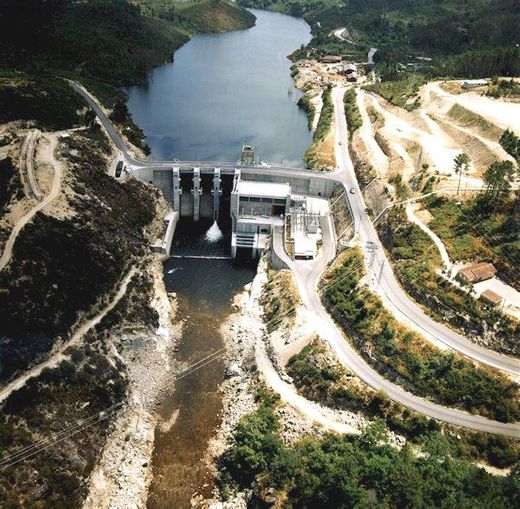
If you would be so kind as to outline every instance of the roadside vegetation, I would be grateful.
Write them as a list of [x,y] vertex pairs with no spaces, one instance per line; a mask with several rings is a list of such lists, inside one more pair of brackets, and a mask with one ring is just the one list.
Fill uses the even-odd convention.
[[486,92],[486,95],[491,97],[498,98],[502,97],[511,98],[520,97],[520,83],[513,79],[506,80],[502,79],[494,78],[491,83]]
[[331,96],[332,90],[329,86],[323,90],[322,97],[323,105],[321,110],[319,119],[317,127],[313,138],[314,142],[324,141],[323,140],[326,136],[330,130],[332,123],[334,115],[334,109]]
[[447,321],[454,327],[478,342],[485,338],[487,347],[510,354],[520,352],[518,341],[520,337],[520,326],[517,322],[453,285],[436,272],[444,268],[441,257],[432,239],[415,224],[408,222],[403,207],[393,209],[387,214],[385,222],[380,227],[381,238],[393,264],[393,269],[399,280],[409,294],[422,305],[439,321]]
[[489,369],[477,367],[457,354],[443,352],[429,343],[417,333],[401,325],[382,304],[380,298],[358,283],[363,276],[362,256],[358,250],[350,250],[323,280],[324,293],[323,300],[329,311],[353,342],[367,362],[388,378],[420,396],[429,398],[441,404],[458,408],[504,422],[514,422],[520,420],[520,406],[518,398],[518,386],[499,373]]
[[[330,133],[334,115],[334,108],[332,100],[332,91],[331,87],[326,87],[322,93],[322,107],[316,129],[313,136],[313,143],[306,151],[303,158],[305,162],[310,169],[319,169],[328,164],[324,164],[324,156],[320,155],[320,145],[324,143],[326,138]],[[329,154],[329,158],[334,156]],[[332,151],[333,148],[328,147]]]
[[265,503],[295,507],[361,507],[377,505],[396,507],[416,506],[421,507],[452,506],[485,507],[491,504],[495,507],[514,507],[519,503],[518,496],[519,490],[516,470],[506,478],[494,477],[466,461],[457,458],[453,448],[440,433],[432,433],[425,440],[420,457],[407,444],[400,450],[389,445],[386,428],[380,423],[368,428],[361,436],[341,436],[330,434],[321,439],[307,438],[288,445],[283,442],[280,433],[280,424],[275,412],[276,404],[272,399],[266,402],[261,400],[257,411],[244,417],[235,429],[230,447],[220,460],[221,492],[225,498],[235,490],[253,489],[251,505],[261,506]]
[[502,468],[514,465],[520,458],[520,442],[505,437],[474,432],[435,421],[393,402],[382,392],[373,391],[339,363],[327,344],[316,339],[288,361],[288,373],[301,394],[306,398],[338,410],[347,410],[360,413],[370,419],[382,419],[390,430],[405,437],[414,444],[423,444],[433,432],[440,431],[455,449],[459,457],[472,461],[484,461],[496,467]]
[[[267,273],[268,277],[268,281],[264,286],[262,296],[260,302],[263,308],[265,321],[267,324],[267,331],[270,333],[277,329],[282,325],[290,327],[293,322],[293,317],[296,307],[301,303],[292,272],[288,270],[276,270],[269,268]],[[283,321],[285,317],[289,317],[289,322]]]
[[356,102],[356,91],[354,87],[353,87],[346,90],[343,100],[344,104],[345,114],[347,125],[348,130],[351,135],[358,129],[362,126],[363,122]]

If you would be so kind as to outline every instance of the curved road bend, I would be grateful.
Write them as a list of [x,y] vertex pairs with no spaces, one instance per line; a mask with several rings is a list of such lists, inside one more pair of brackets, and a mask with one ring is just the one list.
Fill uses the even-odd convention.
[[[424,333],[466,356],[489,366],[520,376],[520,360],[512,358],[484,348],[468,340],[453,330],[429,317],[416,303],[410,300],[395,278],[377,233],[365,209],[365,205],[348,150],[348,135],[343,102],[343,88],[336,87],[333,91],[333,98],[335,113],[336,137],[336,156],[338,171],[329,173],[313,173],[313,178],[328,179],[339,183],[347,189],[354,189],[354,194],[346,193],[354,215],[355,229],[365,250],[369,241],[377,247],[373,267],[380,280],[378,291],[392,302],[399,312],[422,329]],[[74,82],[67,80],[78,93],[82,95],[98,116],[113,142],[122,153],[127,163],[135,167],[170,167],[174,165],[182,167],[219,167],[223,169],[240,168],[243,174],[263,172],[283,176],[300,176],[305,170],[273,166],[269,168],[240,166],[233,163],[196,162],[144,161],[136,159],[128,150],[124,142],[102,110],[96,100],[82,87]]]
[[323,252],[314,262],[291,260],[285,252],[284,248],[281,228],[275,230],[273,241],[273,247],[278,255],[294,273],[301,299],[311,317],[311,321],[322,338],[329,342],[341,362],[373,389],[384,391],[390,399],[429,417],[455,425],[487,433],[500,434],[517,439],[520,438],[520,424],[509,424],[499,422],[451,408],[445,407],[414,395],[386,379],[366,363],[350,344],[333,320],[321,302],[317,289],[317,285],[328,262],[335,257],[334,244],[326,241],[332,238],[330,223],[322,224],[322,230],[324,234]]
[[341,145],[337,144],[336,153],[338,171],[336,175],[347,188],[354,189],[354,194],[347,194],[354,214],[355,229],[365,251],[365,258],[368,264],[370,255],[366,250],[368,242],[373,244],[377,249],[373,265],[374,274],[379,278],[378,292],[388,298],[401,314],[420,328],[425,333],[464,355],[480,362],[515,375],[520,375],[520,360],[500,354],[482,347],[471,342],[453,330],[442,324],[435,321],[423,311],[421,307],[410,299],[397,281],[375,228],[373,224],[365,210],[366,206],[357,180],[352,162],[348,152],[348,133],[344,110],[342,88],[335,88],[333,92],[336,126],[336,139],[340,141]]

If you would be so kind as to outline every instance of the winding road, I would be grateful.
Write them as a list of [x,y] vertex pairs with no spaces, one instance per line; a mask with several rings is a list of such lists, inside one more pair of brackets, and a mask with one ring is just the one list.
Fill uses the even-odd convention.
[[[313,177],[333,180],[344,186],[347,191],[353,189],[353,194],[346,192],[354,218],[355,230],[365,251],[365,258],[370,260],[366,248],[369,243],[377,247],[372,268],[380,278],[378,293],[389,299],[404,317],[417,325],[428,336],[433,337],[470,358],[516,375],[520,375],[520,361],[485,349],[467,340],[459,334],[432,319],[415,303],[410,300],[398,283],[391,269],[374,226],[365,210],[365,205],[348,151],[348,134],[343,104],[343,89],[338,87],[333,90],[333,98],[336,121],[336,156],[338,171],[329,174],[313,173]],[[361,357],[350,345],[322,305],[317,289],[317,285],[323,271],[336,254],[330,222],[323,225],[324,239],[324,248],[319,259],[313,262],[291,261],[278,247],[284,243],[275,238],[273,243],[278,254],[294,271],[303,303],[316,320],[317,328],[322,336],[329,341],[341,361],[370,386],[377,390],[384,390],[391,399],[423,414],[442,421],[480,431],[520,438],[520,425],[502,423],[439,405],[413,395],[387,380],[365,363]],[[173,162],[140,161],[131,155],[98,104],[83,87],[70,83],[93,108],[114,143],[121,151],[127,163],[134,168],[149,166],[156,167],[173,167]],[[244,174],[250,172],[290,176],[301,175],[304,170],[279,167],[263,168],[242,166],[230,163],[209,163],[195,163],[200,167],[219,167],[240,168]],[[189,168],[194,162],[181,162],[174,165]]]
[[[20,219],[13,228],[6,243],[5,242],[4,250],[0,259],[0,272],[7,266],[11,258],[14,245],[19,234],[26,224],[30,222],[37,213],[57,198],[61,191],[61,184],[63,176],[62,165],[57,162],[53,165],[54,171],[54,176],[51,189],[49,193],[45,198],[31,209],[23,216]],[[56,147],[56,141],[51,138],[52,152],[53,154]]]
[[65,354],[65,351],[72,346],[79,344],[86,333],[100,323],[103,319],[119,302],[125,294],[128,286],[131,280],[137,271],[136,267],[131,267],[129,271],[122,281],[116,293],[110,302],[90,319],[80,325],[70,338],[70,339],[51,352],[50,357],[45,361],[32,367],[22,375],[16,378],[0,389],[0,403],[9,397],[11,393],[23,387],[29,379],[39,376],[45,368],[54,368],[64,360],[71,356]]

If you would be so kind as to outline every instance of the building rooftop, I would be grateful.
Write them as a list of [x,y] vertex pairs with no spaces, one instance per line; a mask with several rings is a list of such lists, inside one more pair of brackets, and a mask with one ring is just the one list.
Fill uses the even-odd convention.
[[487,289],[481,294],[480,298],[493,305],[497,305],[501,303],[503,299],[503,297],[493,291],[489,289]]
[[237,193],[242,196],[259,197],[286,198],[291,192],[291,188],[289,184],[250,181],[240,180],[237,185]]
[[312,258],[316,257],[317,253],[317,244],[315,239],[303,235],[299,235],[294,238],[294,257],[297,258],[303,257],[304,258]]
[[491,263],[484,263],[478,263],[465,267],[459,271],[460,275],[469,282],[472,283],[483,281],[492,278],[497,272],[495,268]]

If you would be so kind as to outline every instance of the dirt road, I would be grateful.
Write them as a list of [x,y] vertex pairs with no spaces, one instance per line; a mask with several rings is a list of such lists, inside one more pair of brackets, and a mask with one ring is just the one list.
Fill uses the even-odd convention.
[[[51,189],[48,195],[40,202],[36,205],[19,220],[13,228],[5,245],[4,250],[0,259],[0,271],[2,271],[7,265],[11,259],[13,247],[20,232],[25,226],[28,223],[32,220],[36,213],[44,208],[59,196],[61,189],[61,185],[64,172],[63,163],[54,158],[54,176]],[[49,136],[52,153],[54,154],[57,144],[57,138],[54,136]]]

